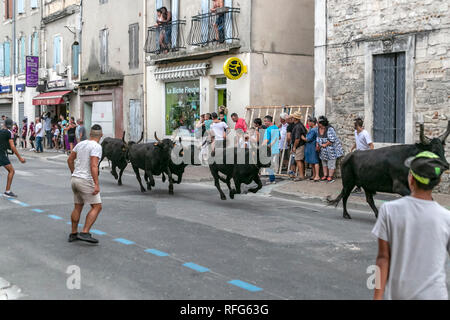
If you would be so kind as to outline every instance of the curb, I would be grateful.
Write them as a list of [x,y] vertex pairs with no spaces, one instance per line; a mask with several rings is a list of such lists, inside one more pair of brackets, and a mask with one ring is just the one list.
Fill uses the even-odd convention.
[[[328,206],[325,197],[320,197],[303,194],[299,194],[297,193],[274,190],[270,191],[270,195],[274,197],[283,198],[288,200],[301,201],[306,201],[324,205],[324,206]],[[372,210],[368,204],[351,201],[349,200],[347,203],[347,207],[348,209],[368,211],[372,212]],[[385,201],[381,200],[375,200],[375,205],[379,208]],[[342,202],[340,202],[336,208],[343,209]]]

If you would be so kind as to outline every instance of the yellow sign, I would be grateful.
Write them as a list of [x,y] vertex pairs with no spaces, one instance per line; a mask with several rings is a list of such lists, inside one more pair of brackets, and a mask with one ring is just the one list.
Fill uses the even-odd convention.
[[223,69],[225,75],[228,79],[233,80],[237,80],[242,77],[243,73],[247,73],[247,68],[239,58],[234,57],[229,59],[225,62]]

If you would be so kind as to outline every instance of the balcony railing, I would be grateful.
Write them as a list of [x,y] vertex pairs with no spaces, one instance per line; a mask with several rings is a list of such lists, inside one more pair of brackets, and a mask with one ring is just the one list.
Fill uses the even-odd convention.
[[237,17],[240,12],[240,8],[232,8],[227,7],[218,9],[218,12],[203,14],[192,17],[190,34],[187,41],[189,45],[196,46],[205,46],[212,43],[229,43],[239,40],[239,33],[237,23]]
[[152,54],[165,54],[171,52],[177,51],[181,49],[185,49],[185,45],[184,30],[186,23],[184,20],[179,20],[157,26],[149,27],[147,31],[147,37],[145,47],[145,52]]

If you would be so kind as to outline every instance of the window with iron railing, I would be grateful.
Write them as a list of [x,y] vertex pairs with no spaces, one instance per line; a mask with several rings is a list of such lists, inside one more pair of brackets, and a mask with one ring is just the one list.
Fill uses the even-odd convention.
[[239,41],[239,32],[237,22],[237,18],[240,12],[240,8],[222,7],[224,8],[219,8],[214,12],[205,13],[192,17],[191,24],[191,29],[188,38],[188,44],[194,46],[205,46],[212,43],[230,43],[234,41]]

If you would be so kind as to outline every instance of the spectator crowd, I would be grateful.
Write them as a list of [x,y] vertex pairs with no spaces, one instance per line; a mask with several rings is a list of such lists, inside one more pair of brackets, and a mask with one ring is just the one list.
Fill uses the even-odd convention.
[[[19,141],[21,149],[29,149],[37,153],[42,153],[44,149],[51,150],[58,152],[65,152],[69,154],[73,149],[77,143],[87,139],[87,135],[83,120],[80,119],[76,121],[74,117],[67,119],[62,115],[58,118],[56,115],[52,118],[50,111],[34,119],[34,121],[29,122],[27,118],[23,119],[20,128],[15,121],[11,131],[14,138],[14,143],[17,147]],[[8,118],[3,115],[2,123]]]

